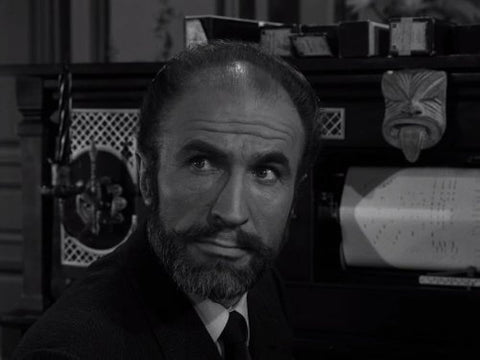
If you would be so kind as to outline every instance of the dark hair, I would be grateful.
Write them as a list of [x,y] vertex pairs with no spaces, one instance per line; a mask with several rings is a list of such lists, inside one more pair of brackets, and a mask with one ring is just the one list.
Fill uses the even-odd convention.
[[299,114],[305,131],[305,147],[303,157],[297,175],[302,176],[306,173],[315,159],[319,143],[319,137],[317,133],[319,105],[317,96],[309,83],[302,74],[282,59],[266,53],[257,46],[253,44],[231,41],[216,41],[208,44],[195,46],[180,53],[168,61],[154,77],[144,98],[140,113],[140,118],[137,136],[137,143],[138,151],[145,157],[149,167],[154,166],[152,170],[156,170],[159,148],[162,145],[158,142],[161,122],[175,99],[188,89],[188,83],[192,76],[204,70],[215,67],[228,65],[236,61],[246,62],[263,71],[286,90]]

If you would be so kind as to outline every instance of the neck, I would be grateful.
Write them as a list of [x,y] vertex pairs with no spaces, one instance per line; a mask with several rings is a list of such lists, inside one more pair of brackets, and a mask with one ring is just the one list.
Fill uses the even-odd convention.
[[237,304],[241,298],[241,296],[238,296],[232,299],[226,299],[216,300],[209,299],[221,305],[227,309],[229,309]]

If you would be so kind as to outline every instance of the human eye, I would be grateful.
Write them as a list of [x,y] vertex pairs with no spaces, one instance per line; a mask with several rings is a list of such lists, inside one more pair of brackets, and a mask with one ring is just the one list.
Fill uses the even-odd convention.
[[191,169],[196,172],[200,173],[204,173],[211,172],[215,170],[215,166],[213,164],[211,160],[204,156],[195,156],[190,159],[189,159],[188,163]]
[[267,184],[272,184],[276,183],[279,179],[279,174],[277,170],[271,167],[265,166],[260,166],[256,168],[251,171],[256,178],[256,179],[262,183]]

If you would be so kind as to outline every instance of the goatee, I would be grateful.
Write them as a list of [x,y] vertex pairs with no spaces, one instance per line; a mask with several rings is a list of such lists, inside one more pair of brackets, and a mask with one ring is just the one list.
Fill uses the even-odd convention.
[[153,211],[149,217],[147,224],[148,241],[167,272],[183,293],[195,295],[201,298],[208,298],[213,301],[224,305],[239,297],[251,288],[258,281],[265,271],[272,263],[274,256],[273,251],[263,243],[260,237],[247,233],[242,230],[236,230],[236,245],[246,250],[250,256],[248,263],[241,266],[228,259],[219,257],[210,261],[202,261],[193,257],[187,248],[190,244],[203,238],[213,237],[220,232],[227,230],[219,226],[193,226],[185,231],[179,232],[171,230],[167,231],[158,211]]

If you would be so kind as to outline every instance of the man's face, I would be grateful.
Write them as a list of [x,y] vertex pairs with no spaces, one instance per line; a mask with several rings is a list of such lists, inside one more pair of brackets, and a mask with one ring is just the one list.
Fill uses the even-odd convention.
[[221,302],[227,302],[248,290],[259,277],[270,261],[279,251],[294,197],[296,175],[304,148],[304,131],[299,115],[286,92],[279,87],[274,93],[261,95],[241,82],[231,87],[223,80],[209,82],[193,81],[188,91],[176,100],[163,123],[157,178],[156,198],[157,210],[149,222],[150,241],[176,282],[184,291]]

